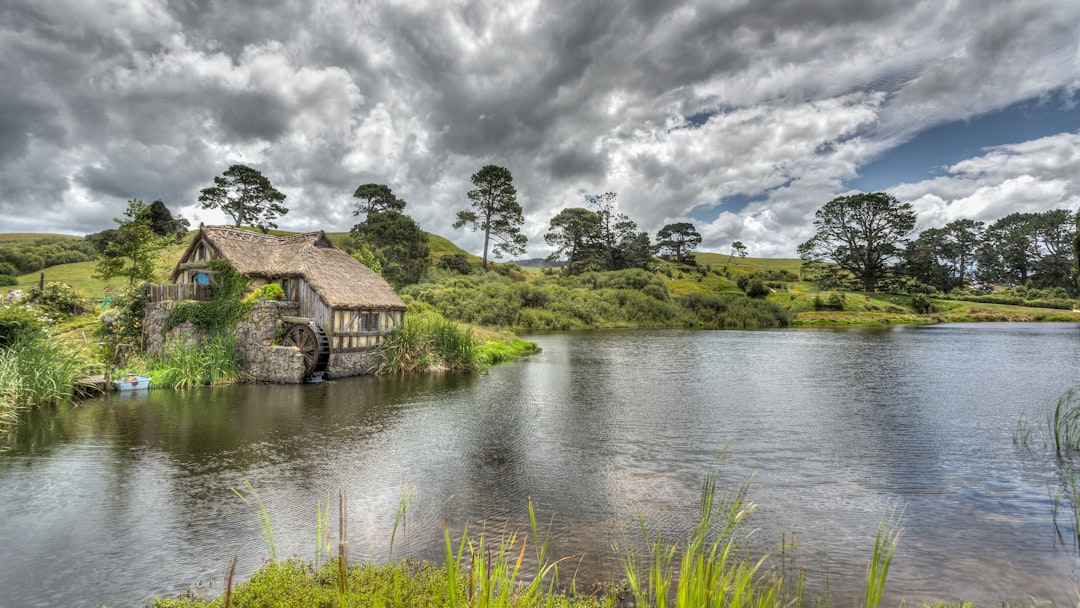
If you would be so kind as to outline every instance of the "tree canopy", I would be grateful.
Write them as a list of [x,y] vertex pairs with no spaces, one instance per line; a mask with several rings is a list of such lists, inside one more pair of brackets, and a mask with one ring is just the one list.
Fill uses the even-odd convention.
[[524,222],[521,206],[518,202],[512,176],[508,169],[495,165],[487,165],[471,176],[471,180],[476,188],[468,192],[467,196],[472,203],[472,209],[459,211],[452,227],[459,228],[469,224],[474,231],[481,230],[485,233],[482,260],[482,267],[487,270],[488,252],[491,241],[495,241],[495,245],[491,248],[495,257],[500,258],[505,254],[517,255],[524,254],[527,237],[519,231]]
[[683,262],[683,256],[701,244],[702,237],[691,222],[679,222],[665,225],[657,233],[655,246],[658,252],[668,252],[675,256],[677,262]]
[[104,281],[119,276],[128,278],[131,285],[138,281],[148,281],[153,279],[156,252],[168,244],[169,238],[157,236],[153,231],[150,207],[138,199],[130,199],[123,218],[113,218],[118,225],[119,239],[107,245],[102,257],[96,265],[97,276]]
[[398,211],[388,210],[369,214],[364,222],[355,225],[351,231],[352,236],[368,246],[381,265],[382,274],[396,289],[408,284],[418,282],[430,265],[428,240],[426,235],[413,218]]
[[597,243],[600,231],[600,216],[594,212],[584,208],[577,207],[564,209],[550,220],[550,231],[544,235],[545,242],[555,249],[548,259],[554,261],[566,255],[568,260],[564,270],[565,274],[572,275],[589,268],[590,264],[596,264]]
[[359,200],[354,205],[354,216],[363,214],[367,215],[384,211],[395,211],[402,212],[406,206],[406,202],[396,197],[388,186],[380,184],[369,183],[359,186],[352,196]]
[[288,213],[288,209],[282,204],[286,196],[271,185],[271,181],[256,170],[246,165],[231,165],[221,176],[214,178],[214,186],[202,190],[199,199],[203,209],[220,209],[234,219],[237,227],[245,225],[254,226],[265,232],[278,226],[273,220]]
[[886,276],[900,250],[900,245],[915,231],[916,213],[910,203],[903,203],[884,192],[873,193],[863,193],[835,198],[816,211],[814,225],[817,233],[798,247],[799,256],[808,261],[831,261],[851,273],[867,292],[874,292],[878,282]]
[[180,243],[190,228],[190,224],[189,220],[182,218],[175,218],[161,199],[154,201],[148,208],[151,224],[151,229],[157,236],[168,237],[174,239],[176,243]]

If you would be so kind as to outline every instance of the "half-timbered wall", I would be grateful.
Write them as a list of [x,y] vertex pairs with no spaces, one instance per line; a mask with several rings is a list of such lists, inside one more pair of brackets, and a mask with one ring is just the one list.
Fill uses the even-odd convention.
[[399,310],[343,309],[337,309],[333,311],[331,324],[327,328],[332,352],[353,352],[377,346],[393,329],[402,323],[404,312]]

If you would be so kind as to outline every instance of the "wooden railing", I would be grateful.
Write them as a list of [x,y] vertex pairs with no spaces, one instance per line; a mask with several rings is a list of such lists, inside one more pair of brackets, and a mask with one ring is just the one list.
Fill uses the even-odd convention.
[[162,284],[150,286],[150,298],[152,302],[170,301],[177,300],[186,300],[209,301],[211,298],[211,289],[209,285],[202,285],[194,283],[182,283],[178,284]]

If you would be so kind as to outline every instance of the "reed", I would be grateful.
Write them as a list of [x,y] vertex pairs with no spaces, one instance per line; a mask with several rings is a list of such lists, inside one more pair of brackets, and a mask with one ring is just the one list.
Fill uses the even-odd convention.
[[725,606],[772,607],[780,605],[783,582],[780,578],[763,570],[767,555],[756,560],[750,557],[747,543],[753,533],[746,528],[757,506],[746,498],[750,480],[717,496],[718,470],[706,475],[702,488],[698,521],[683,545],[665,542],[660,534],[651,535],[643,519],[639,518],[647,553],[647,572],[639,571],[639,561],[632,551],[623,556],[624,572],[639,608],[667,608],[670,604],[679,608]]
[[203,385],[229,384],[246,381],[248,377],[240,365],[240,349],[238,339],[234,332],[218,332],[200,342],[186,337],[170,341],[166,343],[160,356],[150,358],[148,362],[150,376],[154,385],[169,386],[175,388],[184,388]]
[[[531,535],[521,536],[516,532],[505,532],[499,535],[497,542],[491,542],[483,532],[478,538],[469,537],[467,525],[455,550],[448,525],[444,526],[446,595],[448,608],[497,608],[539,605],[544,596],[552,597],[558,585],[558,565],[562,560],[551,560],[548,555],[550,536],[550,525],[541,539],[532,501],[530,499],[529,508]],[[523,566],[531,536],[535,548],[536,570],[527,583]]]
[[1055,450],[1059,456],[1066,451],[1080,451],[1080,387],[1074,387],[1059,398],[1052,414],[1050,422],[1051,436],[1053,437]]
[[40,338],[19,340],[9,346],[0,349],[0,427],[14,423],[19,410],[36,407],[70,402],[74,395],[74,384],[88,363],[88,359],[62,342]]
[[894,508],[891,513],[880,521],[877,530],[873,552],[867,568],[867,577],[863,608],[878,608],[885,585],[890,565],[902,533],[900,522],[903,514]]
[[384,341],[380,348],[383,358],[379,373],[404,373],[438,367],[450,370],[461,370],[474,369],[477,364],[475,341],[471,331],[437,313],[427,311],[407,316],[403,325]]
[[[264,541],[272,561],[277,561],[275,541],[273,531],[268,511],[249,481],[244,479],[243,485],[246,493],[252,497],[259,511],[259,522]],[[229,489],[242,500],[247,505],[251,506],[251,501],[239,490],[234,487]]]

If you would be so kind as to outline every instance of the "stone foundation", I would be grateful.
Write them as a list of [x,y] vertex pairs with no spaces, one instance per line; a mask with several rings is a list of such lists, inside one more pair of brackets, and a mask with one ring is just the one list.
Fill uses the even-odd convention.
[[[236,329],[241,355],[241,365],[255,381],[277,383],[303,383],[303,355],[294,347],[276,345],[282,327],[281,316],[299,316],[299,304],[295,302],[276,302],[268,301],[255,304],[246,319],[237,323]],[[160,356],[164,344],[169,340],[202,339],[208,334],[205,330],[190,323],[182,323],[163,335],[161,331],[168,313],[175,307],[176,302],[168,301],[146,304],[143,333],[147,353]],[[328,378],[337,378],[374,373],[381,362],[378,350],[373,349],[352,353],[331,353],[326,372]]]

